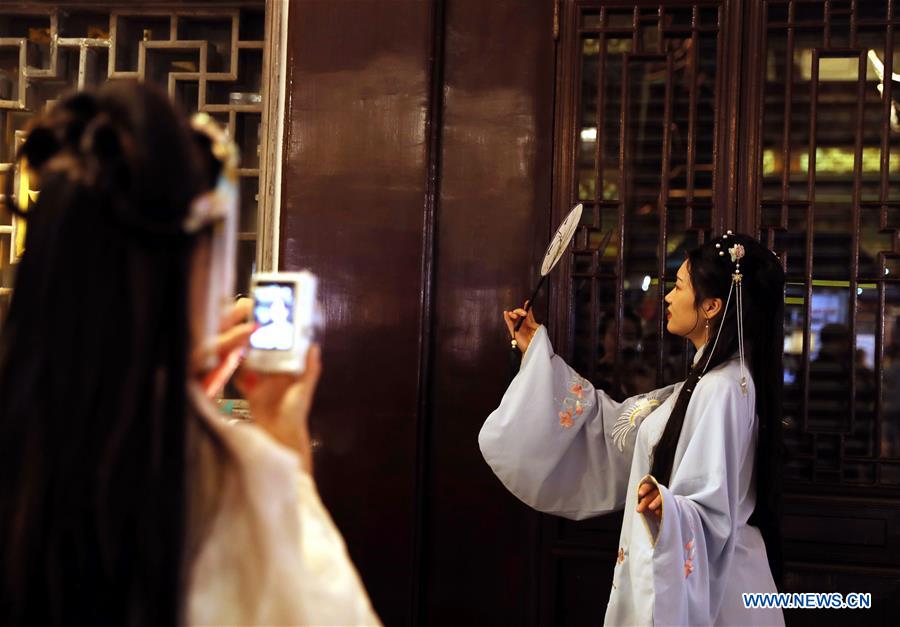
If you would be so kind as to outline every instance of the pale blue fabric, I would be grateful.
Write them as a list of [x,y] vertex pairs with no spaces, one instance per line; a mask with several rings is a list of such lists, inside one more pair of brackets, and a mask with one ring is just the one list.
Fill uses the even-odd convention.
[[[682,383],[618,403],[591,386],[554,353],[544,327],[539,328],[524,357],[522,367],[497,408],[486,420],[478,439],[483,456],[498,477],[514,495],[537,510],[579,520],[624,508],[624,518],[606,621],[610,625],[783,625],[781,610],[743,609],[741,592],[776,592],[760,532],[746,523],[755,506],[753,467],[756,445],[755,391],[750,380],[747,395],[740,390],[740,365],[733,360],[705,374],[693,392],[677,448],[670,486],[658,485],[663,498],[663,516],[636,514],[638,486],[644,481],[656,482],[649,474],[653,448],[662,433]],[[580,399],[572,387],[580,384],[583,390]],[[580,402],[581,415],[570,411]],[[560,419],[560,412],[572,416],[570,421]]]

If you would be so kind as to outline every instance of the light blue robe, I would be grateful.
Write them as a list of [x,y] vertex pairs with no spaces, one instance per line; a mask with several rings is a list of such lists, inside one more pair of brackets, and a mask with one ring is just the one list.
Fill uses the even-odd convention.
[[[736,359],[706,373],[693,391],[676,451],[670,486],[661,485],[649,474],[653,448],[660,437],[683,383],[618,402],[596,389],[554,354],[544,326],[540,326],[529,346],[520,369],[496,410],[488,418],[478,436],[482,454],[500,480],[516,497],[537,510],[573,519],[589,518],[624,508],[624,518],[605,623],[609,625],[784,625],[781,609],[744,609],[741,593],[776,592],[760,531],[747,523],[755,505],[754,463],[757,435],[754,388],[750,376],[746,395],[740,390],[740,366]],[[638,487],[646,481],[657,485],[663,497],[662,515],[636,513]]]

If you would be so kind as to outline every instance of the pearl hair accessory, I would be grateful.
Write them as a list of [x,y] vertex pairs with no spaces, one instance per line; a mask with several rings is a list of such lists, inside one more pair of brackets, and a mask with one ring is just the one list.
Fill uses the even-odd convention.
[[[742,281],[743,277],[740,266],[740,261],[745,255],[745,247],[739,243],[727,249],[731,261],[734,265],[734,270],[732,274],[732,279],[722,316],[723,322],[734,293],[737,307],[738,345],[741,368],[741,378],[740,383],[741,391],[745,396],[748,392],[748,386],[744,355],[743,302],[742,291]],[[720,323],[712,348],[709,354],[702,374],[704,374],[709,366],[724,324]],[[733,236],[733,232],[729,229],[722,237],[722,242],[715,245],[717,249],[721,249],[721,244],[726,243],[729,238]],[[719,256],[724,257],[725,251],[719,250]]]

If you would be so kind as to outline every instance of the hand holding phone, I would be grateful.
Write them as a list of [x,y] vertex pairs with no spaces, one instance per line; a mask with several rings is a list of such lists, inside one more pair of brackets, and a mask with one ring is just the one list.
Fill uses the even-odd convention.
[[308,419],[322,367],[319,347],[314,342],[308,350],[302,374],[292,373],[265,373],[243,368],[238,371],[235,383],[248,402],[254,423],[266,431],[279,442],[297,452],[303,468],[308,473],[312,473],[312,451],[308,425]]
[[[235,302],[224,318],[220,326],[219,332],[208,351],[215,360],[215,366],[206,372],[202,381],[203,388],[208,398],[216,398],[230,379],[240,364],[251,335],[255,328],[255,324],[247,321],[252,315],[253,301],[245,297]],[[201,356],[196,359],[206,359]]]
[[257,273],[251,277],[251,294],[254,300],[253,319],[257,327],[250,337],[250,344],[245,363],[249,369],[264,372],[302,373],[305,367],[307,353],[314,340],[318,319],[316,302],[317,278],[308,271],[295,272]]

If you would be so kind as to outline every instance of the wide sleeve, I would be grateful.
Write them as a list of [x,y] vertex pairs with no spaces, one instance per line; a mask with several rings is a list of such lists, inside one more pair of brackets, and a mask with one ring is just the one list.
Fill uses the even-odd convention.
[[299,474],[299,507],[301,538],[300,549],[304,573],[296,583],[305,599],[304,610],[309,624],[377,626],[381,624],[371,606],[368,596],[348,553],[342,537],[320,499],[312,478],[302,470]]
[[[321,500],[312,477],[301,469],[298,453],[282,445],[257,425],[240,421],[225,422],[197,385],[190,388],[200,415],[217,439],[213,440],[200,431],[198,455],[192,459],[190,504],[195,507],[207,502],[215,503],[215,512],[209,512],[210,520],[191,524],[202,541],[193,560],[185,623],[192,625],[332,625],[375,626],[381,625],[348,553],[342,537]],[[228,449],[222,465],[219,447]]]
[[687,412],[675,459],[675,469],[669,486],[662,485],[650,474],[638,481],[638,487],[647,482],[657,487],[662,497],[662,516],[649,511],[639,515],[647,532],[636,536],[638,548],[642,544],[649,559],[645,562],[653,581],[653,615],[655,620],[665,624],[712,624],[718,615],[734,556],[738,510],[749,477],[741,474],[752,472],[755,436],[754,391],[751,384],[746,394],[732,377],[718,373],[705,377],[696,388]]
[[619,509],[624,505],[637,428],[642,420],[672,392],[672,386],[618,403],[580,376],[553,352],[545,327],[540,326],[524,355],[521,368],[504,395],[498,408],[488,417],[479,434],[479,445],[485,459],[499,479],[518,498],[535,509],[573,519],[583,519]]

